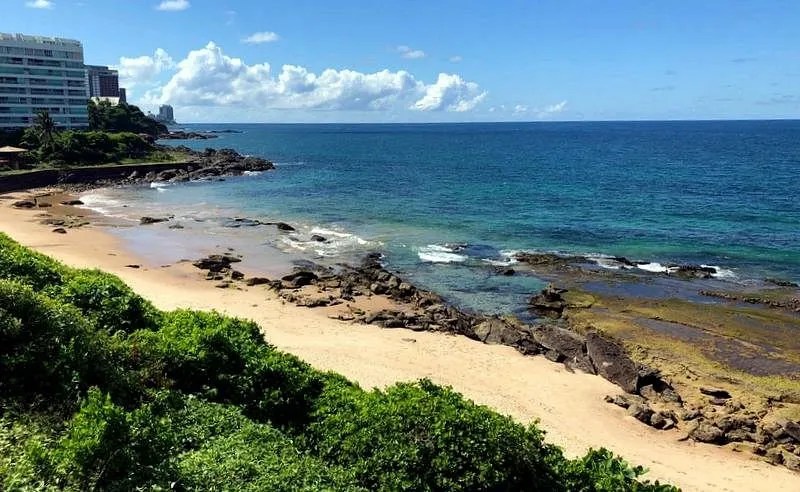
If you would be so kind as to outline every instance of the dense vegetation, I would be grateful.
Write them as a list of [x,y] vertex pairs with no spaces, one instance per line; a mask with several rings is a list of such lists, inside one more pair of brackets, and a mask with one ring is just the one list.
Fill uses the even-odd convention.
[[256,324],[211,313],[187,311],[160,312],[115,277],[101,272],[72,269],[22,247],[0,233],[0,417],[0,490],[138,490],[415,491],[419,490],[476,491],[552,490],[557,491],[667,491],[675,488],[638,481],[643,469],[633,468],[604,450],[592,451],[580,460],[567,460],[534,425],[526,427],[428,381],[398,384],[384,391],[365,391],[336,374],[321,372],[267,344]]
[[171,154],[159,150],[153,143],[156,138],[167,130],[164,125],[144,115],[138,107],[122,103],[116,106],[104,101],[97,104],[91,101],[87,104],[90,127],[88,131],[68,130],[60,130],[51,116],[46,111],[37,115],[34,125],[20,132],[5,132],[0,139],[5,144],[20,146],[30,151],[26,153],[26,160],[29,166],[93,165],[107,163],[145,161],[168,161],[172,159]]

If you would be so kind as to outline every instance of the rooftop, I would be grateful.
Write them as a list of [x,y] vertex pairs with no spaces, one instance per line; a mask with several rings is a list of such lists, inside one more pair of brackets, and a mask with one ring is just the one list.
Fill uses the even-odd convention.
[[31,35],[4,33],[0,33],[0,41],[12,41],[34,43],[53,46],[59,46],[82,47],[82,43],[78,40],[63,38]]

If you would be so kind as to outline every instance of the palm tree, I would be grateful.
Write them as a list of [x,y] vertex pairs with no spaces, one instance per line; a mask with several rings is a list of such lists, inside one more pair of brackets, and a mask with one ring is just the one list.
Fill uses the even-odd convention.
[[47,111],[41,111],[36,116],[34,120],[34,127],[41,143],[41,147],[50,147],[53,142],[53,135],[56,130],[56,123]]

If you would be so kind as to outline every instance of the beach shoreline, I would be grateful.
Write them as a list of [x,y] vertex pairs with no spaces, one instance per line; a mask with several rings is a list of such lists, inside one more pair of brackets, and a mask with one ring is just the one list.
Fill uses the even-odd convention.
[[38,222],[37,210],[19,210],[4,206],[0,230],[25,245],[75,267],[100,269],[115,274],[161,309],[187,308],[218,311],[255,320],[263,328],[268,341],[280,349],[295,354],[319,369],[337,371],[368,389],[425,377],[452,387],[469,398],[525,423],[538,420],[552,442],[561,446],[572,456],[583,454],[590,447],[606,447],[650,471],[646,478],[670,482],[689,490],[721,489],[734,490],[788,490],[798,475],[712,445],[678,441],[683,435],[678,431],[659,431],[643,425],[617,407],[604,402],[603,396],[623,394],[619,387],[599,377],[572,372],[541,357],[526,357],[506,346],[488,345],[462,337],[439,333],[380,328],[334,320],[322,311],[295,306],[264,287],[217,288],[203,279],[203,274],[188,262],[158,266],[130,253],[123,242],[95,223],[70,230],[65,234],[55,234]]

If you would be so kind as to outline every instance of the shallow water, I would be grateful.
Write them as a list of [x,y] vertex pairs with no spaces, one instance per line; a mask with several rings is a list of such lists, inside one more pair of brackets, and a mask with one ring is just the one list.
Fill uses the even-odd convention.
[[[530,250],[596,255],[599,265],[614,268],[603,255],[616,255],[652,263],[640,269],[657,270],[670,263],[689,263],[719,266],[722,277],[734,282],[769,277],[800,280],[800,139],[800,121],[761,122],[657,122],[403,125],[196,125],[192,130],[230,129],[243,131],[207,141],[169,141],[172,145],[231,147],[243,153],[263,156],[276,162],[277,170],[215,183],[194,183],[98,193],[90,206],[119,214],[171,213],[189,229],[151,238],[150,242],[169,241],[170,234],[206,236],[193,242],[202,249],[213,246],[216,237],[232,238],[275,269],[285,255],[336,261],[353,261],[368,251],[381,250],[388,266],[466,306],[491,312],[513,312],[517,302],[542,286],[539,280],[529,276],[501,277],[492,268],[512,264],[513,251]],[[223,228],[224,220],[238,216],[287,221],[299,228],[297,234],[281,235],[262,228]],[[311,233],[320,233],[331,240],[327,245],[310,241]],[[110,198],[131,204],[127,210],[104,201]]]

